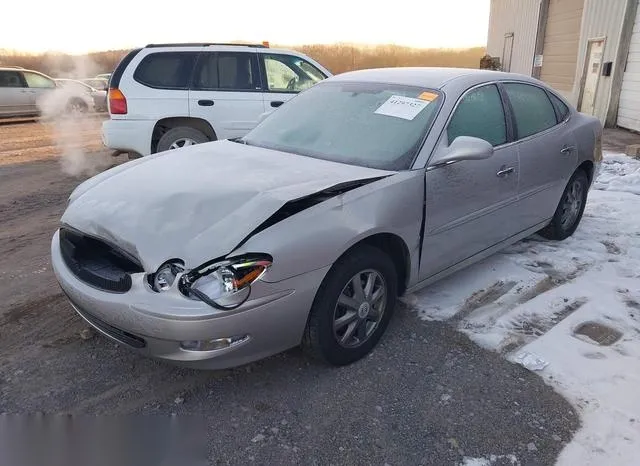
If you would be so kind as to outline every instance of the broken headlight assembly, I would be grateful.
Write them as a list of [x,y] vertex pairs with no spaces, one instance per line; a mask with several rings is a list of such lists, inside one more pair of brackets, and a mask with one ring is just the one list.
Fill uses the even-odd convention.
[[234,310],[248,300],[251,290],[251,285],[263,276],[272,263],[272,257],[265,255],[247,255],[222,261],[204,264],[186,273],[180,277],[178,286],[181,292],[187,297],[200,300],[217,309],[224,310]]
[[184,271],[183,263],[180,261],[172,261],[161,265],[155,273],[148,278],[149,284],[154,291],[160,292],[169,290],[173,285],[179,273]]

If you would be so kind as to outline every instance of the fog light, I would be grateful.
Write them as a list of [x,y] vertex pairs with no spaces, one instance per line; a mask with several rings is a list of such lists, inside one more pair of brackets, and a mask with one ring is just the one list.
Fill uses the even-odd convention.
[[240,336],[236,336],[216,339],[208,340],[196,340],[184,341],[180,343],[181,349],[189,351],[209,351],[218,350],[234,346],[249,340],[249,335],[244,335]]

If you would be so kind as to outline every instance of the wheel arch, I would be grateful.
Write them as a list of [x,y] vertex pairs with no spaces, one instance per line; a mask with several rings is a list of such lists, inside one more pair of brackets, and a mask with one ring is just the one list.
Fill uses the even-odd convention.
[[399,236],[393,233],[375,233],[364,237],[348,247],[337,259],[336,261],[349,254],[360,246],[365,245],[371,246],[376,248],[387,254],[394,264],[396,269],[398,281],[397,285],[399,297],[403,295],[407,288],[408,280],[410,276],[411,264],[411,257],[406,242]]
[[585,172],[587,176],[589,184],[591,184],[593,180],[594,170],[594,163],[590,160],[585,160],[577,167],[576,171],[581,170]]
[[199,130],[208,137],[210,141],[218,140],[215,130],[207,120],[201,118],[189,117],[169,117],[158,120],[153,128],[151,142],[151,153],[155,153],[157,150],[157,146],[160,139],[166,132],[174,128],[181,127],[190,127]]

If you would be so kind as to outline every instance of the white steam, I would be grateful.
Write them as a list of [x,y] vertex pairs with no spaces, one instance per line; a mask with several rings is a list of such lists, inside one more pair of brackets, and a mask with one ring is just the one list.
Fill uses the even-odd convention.
[[[49,90],[42,92],[37,101],[37,105],[41,114],[42,122],[50,127],[52,138],[60,157],[61,168],[67,174],[74,176],[92,176],[115,164],[117,160],[101,145],[100,132],[103,116],[95,113],[93,97],[87,93],[79,86],[67,86]],[[73,57],[73,70],[67,66],[58,73],[52,73],[52,78],[59,78],[63,77],[80,79],[93,76],[99,71],[98,67],[87,58],[79,57]]]

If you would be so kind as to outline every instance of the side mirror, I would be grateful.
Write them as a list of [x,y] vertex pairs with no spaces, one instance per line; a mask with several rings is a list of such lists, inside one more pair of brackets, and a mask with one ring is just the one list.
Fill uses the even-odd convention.
[[466,136],[458,136],[449,147],[445,149],[443,154],[434,161],[434,165],[438,166],[466,160],[481,160],[486,159],[492,156],[494,152],[493,146],[487,141],[479,138]]

